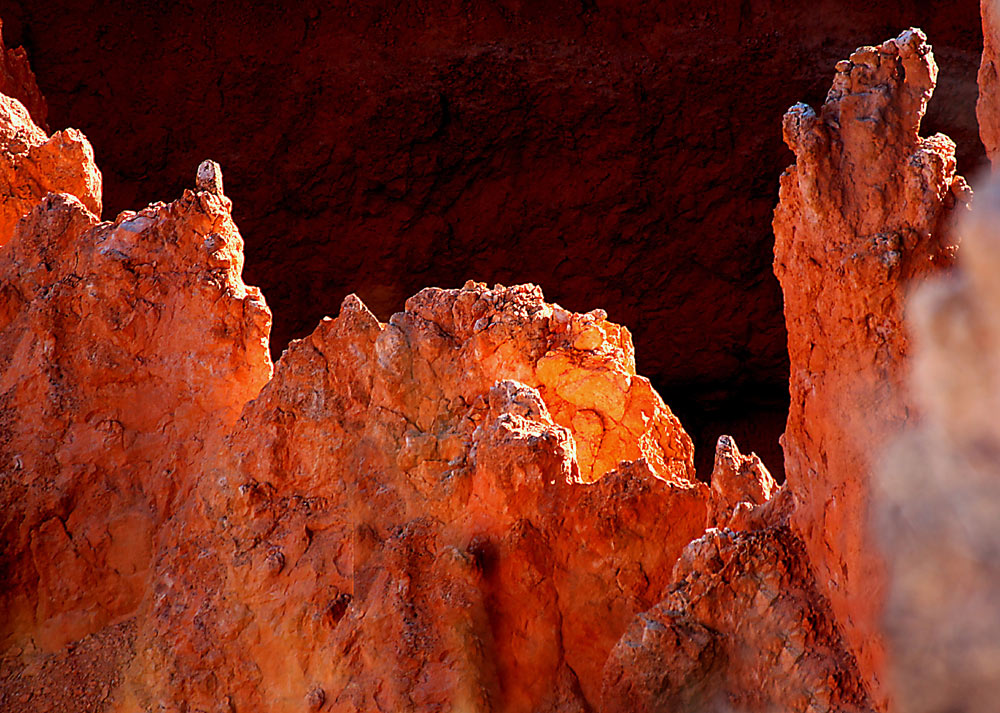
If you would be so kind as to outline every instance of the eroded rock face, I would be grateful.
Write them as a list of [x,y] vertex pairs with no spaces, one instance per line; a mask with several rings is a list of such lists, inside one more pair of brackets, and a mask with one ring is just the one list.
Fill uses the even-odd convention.
[[843,643],[829,605],[815,585],[803,543],[785,523],[745,532],[712,529],[685,549],[675,569],[672,593],[658,606],[636,618],[610,656],[605,669],[605,712],[718,713],[760,711],[871,711],[873,706],[853,659]]
[[[756,456],[743,456],[729,437],[720,440],[713,490],[695,480],[691,439],[645,378],[637,376],[630,334],[599,310],[579,315],[545,302],[538,287],[427,289],[384,325],[353,295],[305,340],[292,343],[272,373],[266,339],[270,316],[258,291],[242,283],[242,245],[225,196],[206,189],[102,224],[72,195],[50,194],[22,220],[0,257],[5,283],[0,339],[3,349],[3,502],[4,629],[0,694],[4,703],[35,710],[266,710],[451,709],[509,711],[587,711],[640,699],[605,681],[639,613],[688,607],[692,639],[733,662],[760,633],[735,626],[740,616],[757,616],[755,587],[814,589],[802,562],[762,564],[794,540],[772,547],[744,546],[726,574],[694,544],[685,567],[673,567],[686,546],[722,517],[753,532],[716,536],[758,542],[761,529],[785,518],[773,480]],[[788,616],[759,624],[772,634],[767,652],[784,651],[773,629],[798,621],[803,640],[828,642],[788,686],[812,686],[818,701],[853,701],[847,681],[859,686],[849,660],[821,623],[831,619],[821,599],[781,599]],[[698,701],[699,690],[757,711],[767,702],[802,702],[779,692],[759,701],[741,688],[757,674],[780,671],[764,659],[744,659],[731,677],[688,678],[679,695]],[[692,582],[719,581],[697,597],[682,595]],[[701,670],[699,655],[664,674]],[[717,603],[728,608],[724,621],[708,616]]]
[[817,586],[802,539],[789,524],[795,498],[787,485],[779,489],[755,454],[742,455],[731,437],[723,436],[717,444],[712,482],[712,503],[706,534],[688,544],[674,568],[669,593],[657,606],[636,616],[603,667],[602,710],[619,712],[768,713],[775,711],[872,711],[876,706],[826,597]]
[[786,482],[797,500],[792,524],[803,539],[821,591],[829,598],[846,637],[874,691],[880,691],[883,665],[877,614],[883,593],[884,574],[864,528],[870,493],[870,459],[889,432],[905,422],[914,408],[905,388],[907,338],[901,322],[905,287],[951,262],[955,239],[949,223],[953,211],[966,205],[970,191],[955,171],[954,144],[946,136],[919,137],[920,122],[936,82],[937,69],[923,33],[912,29],[877,47],[863,47],[837,66],[837,76],[820,112],[799,103],[784,118],[785,140],[796,154],[796,162],[781,178],[781,201],[775,212],[775,270],[785,294],[785,314],[789,337],[791,407],[784,439]]
[[101,174],[94,162],[93,150],[83,134],[74,129],[57,132],[50,138],[35,124],[24,105],[15,99],[0,93],[0,246],[9,241],[18,220],[49,192],[66,193],[76,197],[90,212],[99,217],[101,212]]
[[242,283],[242,243],[226,197],[212,191],[185,192],[181,199],[102,223],[74,196],[50,193],[21,220],[0,256],[4,287],[0,311],[3,541],[3,702],[38,710],[61,710],[74,702],[52,690],[85,690],[89,709],[258,707],[273,710],[433,707],[437,704],[498,710],[585,710],[599,702],[603,662],[634,615],[663,599],[678,553],[706,525],[712,496],[694,477],[692,441],[646,379],[636,375],[631,336],[599,310],[581,316],[545,302],[535,286],[424,290],[385,325],[352,296],[308,338],[289,347],[272,380],[266,341],[270,315],[258,291]]
[[[885,706],[877,622],[881,570],[858,526],[868,507],[868,454],[884,430],[904,421],[913,405],[902,389],[907,341],[900,331],[900,284],[949,263],[954,247],[947,219],[968,197],[948,138],[917,136],[936,71],[923,35],[914,29],[877,48],[862,48],[844,63],[820,114],[800,104],[785,117],[785,135],[798,160],[782,179],[775,267],[784,287],[794,376],[785,448],[792,469],[780,490],[760,460],[720,438],[711,489],[695,480],[691,438],[636,367],[630,333],[599,310],[579,315],[547,302],[535,285],[426,289],[384,324],[353,294],[306,338],[292,343],[273,371],[268,352],[269,312],[259,291],[242,283],[242,245],[216,163],[202,162],[195,191],[104,224],[79,197],[57,192],[10,209],[27,213],[0,252],[0,573],[0,607],[9,614],[0,629],[0,704],[26,710],[253,710],[730,711],[865,711]],[[5,139],[14,159],[47,143],[20,105],[8,102]],[[994,435],[973,430],[961,446],[977,448]]]
[[756,454],[742,455],[732,437],[724,435],[719,438],[716,449],[714,467],[711,478],[711,486],[713,497],[713,523],[736,530],[742,529],[753,511],[770,501],[779,488],[772,476]]
[[[980,48],[978,0],[872,2],[757,0],[754,4],[695,0],[489,2],[472,10],[460,4],[300,0],[256,5],[220,0],[207,13],[197,0],[137,4],[129,0],[6,3],[7,38],[28,47],[55,124],[81,127],[92,140],[105,176],[108,215],[181,193],[193,166],[208,156],[221,162],[247,248],[247,280],[262,287],[276,316],[271,352],[276,360],[290,338],[304,337],[352,291],[383,321],[426,285],[458,286],[467,281],[540,284],[549,298],[576,312],[599,306],[634,332],[641,371],[660,389],[700,448],[702,477],[711,473],[715,440],[724,432],[757,453],[781,480],[780,436],[787,416],[787,362],[779,286],[771,274],[771,216],[777,197],[777,177],[790,160],[776,120],[794,97],[822,102],[832,66],[862,37],[885,37],[918,20],[934,39],[943,77],[928,121],[957,140],[966,167],[981,155],[973,113]],[[145,81],[135,82],[134,68],[142,66]]]
[[[239,707],[298,711],[312,691],[322,690],[325,710],[458,708],[477,710],[585,710],[597,702],[603,661],[634,615],[664,596],[673,563],[686,543],[702,531],[708,511],[708,489],[693,479],[690,440],[645,379],[635,376],[629,334],[597,314],[575,315],[544,302],[537,287],[494,288],[472,283],[459,290],[425,289],[386,325],[378,322],[356,297],[347,298],[337,319],[324,321],[308,339],[293,343],[276,367],[275,378],[247,408],[219,458],[205,462],[197,497],[162,532],[153,617],[139,637],[141,675],[128,690],[134,701],[208,705],[227,696]],[[194,552],[212,553],[192,568]],[[205,678],[206,660],[216,675]]]
[[[120,215],[114,223],[101,223],[76,197],[51,193],[19,223],[9,244],[0,249],[0,468],[0,565],[2,569],[0,643],[3,649],[4,693],[58,686],[59,680],[76,680],[87,666],[75,661],[72,644],[91,635],[118,643],[134,640],[134,626],[113,635],[108,630],[134,615],[148,598],[157,529],[193,488],[192,465],[202,461],[271,375],[266,339],[271,317],[258,291],[242,283],[242,241],[223,201],[211,194],[188,192],[178,201]],[[97,649],[100,670],[121,655]],[[51,710],[42,696],[33,710]],[[121,680],[122,669],[110,671]]]

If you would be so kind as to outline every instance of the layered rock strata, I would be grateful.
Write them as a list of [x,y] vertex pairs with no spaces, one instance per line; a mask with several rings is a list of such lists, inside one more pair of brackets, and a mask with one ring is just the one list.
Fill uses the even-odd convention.
[[920,123],[936,82],[937,68],[923,32],[911,29],[877,47],[863,47],[837,66],[837,74],[825,104],[818,112],[803,104],[795,105],[784,117],[784,139],[796,155],[796,163],[782,175],[780,202],[775,212],[775,271],[783,287],[789,341],[791,406],[783,442],[787,483],[795,501],[792,526],[802,536],[820,591],[829,598],[838,621],[873,691],[882,690],[884,664],[878,617],[885,573],[866,533],[872,459],[888,435],[912,417],[915,408],[906,388],[908,342],[903,323],[903,302],[908,286],[952,263],[956,239],[951,226],[952,214],[966,205],[971,193],[956,171],[953,142],[945,136],[919,137]]

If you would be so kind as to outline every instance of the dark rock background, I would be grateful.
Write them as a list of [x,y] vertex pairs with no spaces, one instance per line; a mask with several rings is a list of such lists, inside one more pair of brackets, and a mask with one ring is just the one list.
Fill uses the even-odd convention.
[[781,171],[793,159],[780,140],[781,114],[797,100],[821,104],[837,62],[859,44],[881,42],[913,24],[926,30],[942,73],[924,129],[946,132],[959,143],[960,170],[969,175],[983,158],[975,121],[976,75],[982,43],[977,0],[931,3],[912,0],[857,2],[769,0],[714,1],[390,2],[138,2],[123,0],[0,2],[6,45],[25,45],[49,107],[49,126],[82,128],[93,144],[105,179],[105,217],[179,195],[204,157],[219,160],[247,248],[246,281],[261,286],[275,314],[272,346],[276,357],[291,338],[305,336],[353,290],[384,320],[425,285],[456,286],[471,278],[492,283],[537,282],[548,298],[578,312],[601,307],[634,332],[639,372],[650,376],[696,440],[700,473],[708,475],[716,436],[730,432],[744,451],[756,450],[780,479],[781,457],[778,441],[787,411],[788,368],[780,291],[771,271],[771,219]]

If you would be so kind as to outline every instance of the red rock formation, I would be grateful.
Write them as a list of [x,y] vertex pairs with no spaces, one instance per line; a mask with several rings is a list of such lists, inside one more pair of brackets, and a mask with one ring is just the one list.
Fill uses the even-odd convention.
[[[119,628],[146,601],[157,528],[192,490],[191,470],[271,375],[266,338],[271,317],[258,292],[241,282],[242,243],[223,197],[188,192],[178,202],[120,215],[114,223],[101,223],[78,199],[66,194],[50,194],[18,224],[11,242],[0,250],[0,434],[0,529],[2,570],[0,644],[4,651],[4,693],[14,710],[61,710],[51,699],[18,704],[19,685],[40,690],[77,675],[90,664],[74,659],[74,644],[91,636],[118,642],[130,638]],[[123,672],[104,661],[97,668],[120,680]],[[108,652],[96,647],[95,657],[104,658]]]
[[384,326],[355,298],[347,299],[339,319],[325,321],[309,339],[293,344],[259,398],[271,368],[265,341],[270,317],[258,291],[242,284],[242,247],[226,198],[212,191],[188,192],[180,199],[101,223],[77,198],[51,193],[21,221],[0,256],[4,286],[0,325],[4,480],[0,489],[4,551],[3,701],[26,709],[59,710],[74,705],[66,690],[97,691],[85,704],[129,710],[156,702],[178,711],[190,705],[282,708],[427,705],[476,701],[499,710],[580,709],[598,700],[603,662],[634,614],[660,601],[681,548],[702,531],[709,510],[708,489],[694,480],[692,442],[646,379],[636,376],[630,334],[597,311],[579,316],[543,302],[538,288],[425,290]]
[[921,139],[918,130],[938,74],[923,32],[910,30],[878,47],[863,47],[837,66],[837,74],[826,103],[818,113],[799,103],[784,118],[785,140],[796,154],[796,162],[781,178],[781,201],[775,212],[775,271],[783,287],[789,340],[791,409],[783,442],[787,483],[797,501],[792,523],[803,538],[821,591],[829,598],[841,627],[876,695],[882,699],[882,648],[877,617],[883,593],[883,572],[864,527],[870,491],[870,460],[888,433],[905,422],[913,407],[905,391],[905,360],[909,348],[902,324],[903,287],[949,263],[954,249],[949,222],[953,209],[966,203],[969,191],[955,171],[954,144],[943,134]]
[[[258,290],[242,283],[243,248],[216,163],[201,164],[196,192],[99,224],[100,195],[41,194],[61,165],[24,159],[49,143],[16,101],[3,104],[10,182],[9,216],[29,211],[0,250],[0,604],[0,707],[21,710],[425,710],[566,711],[617,710],[865,711],[885,706],[876,615],[882,574],[858,527],[868,507],[868,453],[885,429],[906,419],[900,285],[950,261],[948,214],[968,197],[948,138],[917,136],[936,71],[922,33],[909,31],[877,48],[862,48],[843,64],[821,114],[799,104],[785,118],[785,136],[798,161],[782,178],[775,265],[786,292],[793,403],[786,434],[789,480],[780,491],[757,456],[743,457],[730,437],[720,439],[711,489],[695,480],[691,439],[647,380],[637,375],[631,335],[600,310],[579,315],[545,302],[535,286],[423,290],[384,325],[352,294],[306,338],[292,343],[272,372],[267,339],[271,316]],[[91,164],[81,135],[66,165],[87,177]],[[24,166],[37,166],[38,180],[21,188]]]
[[636,618],[612,653],[605,669],[605,694],[603,710],[616,713],[666,711],[682,713],[725,713],[729,711],[870,711],[873,707],[852,657],[845,648],[825,598],[815,586],[803,544],[785,524],[747,532],[711,530],[686,548],[674,572],[675,583],[669,597],[650,611]]
[[65,192],[78,198],[89,211],[99,216],[101,211],[101,175],[94,162],[93,151],[88,141],[80,132],[73,129],[57,132],[50,139],[32,120],[24,106],[13,98],[0,94],[0,206],[0,246],[9,241],[18,220],[49,192]]
[[744,529],[744,524],[756,509],[770,501],[778,488],[773,478],[755,453],[745,456],[741,454],[736,444],[730,436],[721,436],[717,445],[714,467],[711,478],[711,487],[714,500],[711,522],[736,530]]
[[[597,314],[575,315],[544,303],[537,287],[495,288],[471,283],[461,290],[424,290],[384,326],[353,296],[306,340],[292,344],[259,398],[248,406],[218,459],[205,463],[198,496],[164,531],[156,580],[157,603],[138,639],[143,674],[128,690],[135,699],[209,706],[228,696],[238,709],[298,710],[311,694],[330,710],[452,707],[511,711],[584,710],[597,702],[603,663],[633,615],[661,599],[680,549],[704,529],[708,490],[693,480],[690,440],[645,379],[635,376],[629,334]],[[191,568],[196,552],[212,553]],[[216,675],[205,678],[206,660]]]
[[549,298],[577,312],[599,305],[634,332],[641,370],[667,396],[704,455],[698,471],[708,476],[716,437],[725,432],[758,453],[781,480],[780,437],[787,413],[787,361],[779,288],[771,273],[771,220],[779,174],[789,160],[776,120],[795,96],[821,102],[832,66],[862,37],[881,37],[917,22],[933,36],[944,73],[928,122],[956,139],[965,166],[981,156],[973,113],[981,38],[977,0],[868,2],[757,0],[753,3],[662,0],[453,3],[335,2],[304,0],[260,5],[220,0],[207,13],[197,0],[156,3],[45,1],[5,5],[7,39],[28,46],[56,124],[80,126],[94,142],[106,180],[105,199],[110,215],[175,194],[188,185],[191,167],[209,155],[222,162],[247,248],[247,280],[262,287],[275,314],[272,354],[276,359],[290,338],[305,336],[352,291],[384,320],[425,285],[458,286],[471,278],[494,284],[538,283]]
[[979,96],[977,106],[977,113],[980,135],[988,156],[995,166],[1000,159],[1000,97],[1000,56],[1000,8],[995,0],[981,0],[981,7],[983,38],[983,52],[978,76]]
[[603,671],[602,710],[612,712],[688,711],[694,713],[797,711],[871,711],[875,705],[826,597],[816,584],[803,541],[789,525],[794,499],[788,485],[778,490],[756,455],[742,456],[730,437],[720,437],[712,476],[713,510],[709,524],[716,525],[686,547],[674,569],[668,596],[660,604],[636,617],[607,660]]
[[8,49],[4,46],[2,38],[3,21],[0,21],[0,94],[17,100],[26,108],[35,124],[47,131],[46,121],[48,112],[47,104],[38,87],[35,76],[30,67],[25,50],[21,47]]
[[[600,707],[609,656],[637,614],[681,597],[697,569],[708,577],[717,561],[700,558],[674,572],[681,550],[718,516],[758,526],[772,514],[774,483],[756,456],[742,457],[730,439],[722,439],[713,492],[694,479],[692,442],[646,379],[636,375],[631,336],[599,310],[581,316],[544,302],[538,287],[424,290],[384,325],[356,298],[285,353],[271,380],[266,338],[269,315],[257,291],[242,284],[241,243],[217,174],[208,189],[101,224],[79,201],[65,194],[49,195],[22,220],[0,257],[6,283],[0,327],[4,412],[2,512],[5,623],[0,688],[3,703],[36,711],[87,710],[424,709],[438,706],[506,711],[589,710]],[[755,636],[709,620],[697,602],[730,601],[737,613],[762,577],[806,593],[787,603],[787,616],[759,626],[783,627],[796,617],[805,640],[826,642],[797,672],[819,699],[860,705],[851,664],[823,623],[830,620],[797,559],[762,569],[777,547],[750,544],[713,592],[686,602],[701,627],[714,627],[712,646],[731,658]],[[749,660],[713,692],[759,707],[758,699],[732,697],[771,664]],[[771,542],[772,536],[746,533],[747,542]],[[799,701],[777,692],[769,701]]]

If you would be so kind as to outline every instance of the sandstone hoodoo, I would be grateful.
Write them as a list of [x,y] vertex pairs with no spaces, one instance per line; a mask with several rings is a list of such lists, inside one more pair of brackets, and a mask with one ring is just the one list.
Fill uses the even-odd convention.
[[[718,519],[766,508],[776,486],[758,458],[742,456],[730,438],[721,440],[714,490],[695,480],[692,441],[646,379],[636,374],[631,335],[599,310],[578,315],[546,302],[534,286],[423,290],[387,323],[381,323],[353,295],[307,339],[293,343],[273,369],[266,349],[270,315],[258,291],[242,283],[242,241],[218,190],[199,190],[103,224],[74,195],[49,193],[19,222],[3,255],[4,439],[0,449],[7,474],[3,489],[5,588],[3,701],[51,711],[74,705],[66,690],[108,690],[91,708],[212,710],[222,703],[239,710],[464,708],[516,711],[593,709],[601,705],[609,656],[635,616],[670,596],[681,552]],[[206,161],[198,187],[216,189],[222,170]],[[819,659],[852,681],[849,662],[839,654]],[[713,647],[741,647],[741,638],[721,630]],[[819,601],[789,605],[795,613],[824,611]],[[714,695],[736,694],[731,681]],[[695,558],[690,568],[715,566]]]
[[[959,241],[954,219],[968,207],[972,192],[956,172],[955,145],[944,135],[919,136],[938,71],[924,33],[913,28],[836,64],[833,86],[819,110],[795,104],[782,124],[796,163],[783,173],[775,216],[774,270],[784,290],[792,402],[784,437],[784,471],[718,433],[709,483],[695,477],[695,445],[675,413],[637,368],[632,333],[599,307],[579,313],[550,302],[534,284],[422,288],[384,322],[354,293],[272,363],[271,313],[260,290],[243,282],[244,245],[217,161],[193,159],[175,199],[101,221],[101,176],[86,138],[72,129],[46,135],[43,103],[21,52],[0,55],[0,130],[0,711],[198,712],[389,711],[803,713],[943,710],[959,701],[982,708],[995,674],[995,486],[995,364],[1000,345],[994,311],[995,233],[988,212],[970,227],[962,274],[919,288],[914,348],[906,335],[906,293],[953,263]],[[987,41],[980,116],[993,106]],[[938,570],[963,589],[968,611],[934,577]],[[975,509],[957,525],[933,505]],[[908,430],[881,466],[875,460],[900,429]],[[869,511],[877,513],[879,549],[868,527]],[[911,474],[927,492],[908,493]]]
[[646,380],[636,375],[630,335],[597,312],[579,316],[545,303],[534,287],[426,290],[407,302],[407,310],[383,325],[353,296],[309,338],[291,345],[272,377],[265,341],[270,316],[257,291],[242,284],[240,241],[224,201],[212,191],[199,191],[102,224],[72,195],[49,195],[22,220],[5,252],[5,394],[3,461],[15,479],[3,488],[5,560],[16,575],[5,585],[5,696],[17,702],[56,679],[87,675],[66,646],[126,625],[127,632],[93,653],[120,661],[114,699],[116,706],[216,704],[221,697],[242,706],[297,709],[306,695],[334,709],[487,702],[499,710],[528,710],[597,701],[601,667],[631,616],[662,598],[678,552],[706,526],[708,489],[694,479],[691,440]]
[[783,287],[789,341],[791,406],[784,438],[786,483],[797,500],[792,522],[804,540],[820,590],[828,597],[861,668],[876,690],[884,680],[878,617],[884,586],[879,558],[866,532],[872,458],[914,410],[906,386],[908,344],[902,316],[906,290],[925,276],[950,265],[956,248],[952,213],[966,207],[972,191],[956,172],[955,144],[942,134],[922,139],[919,128],[937,79],[937,68],[923,32],[911,29],[879,46],[862,47],[839,65],[826,102],[818,113],[799,103],[784,118],[785,140],[796,155],[796,164],[781,177],[781,200],[775,212],[775,272]]

